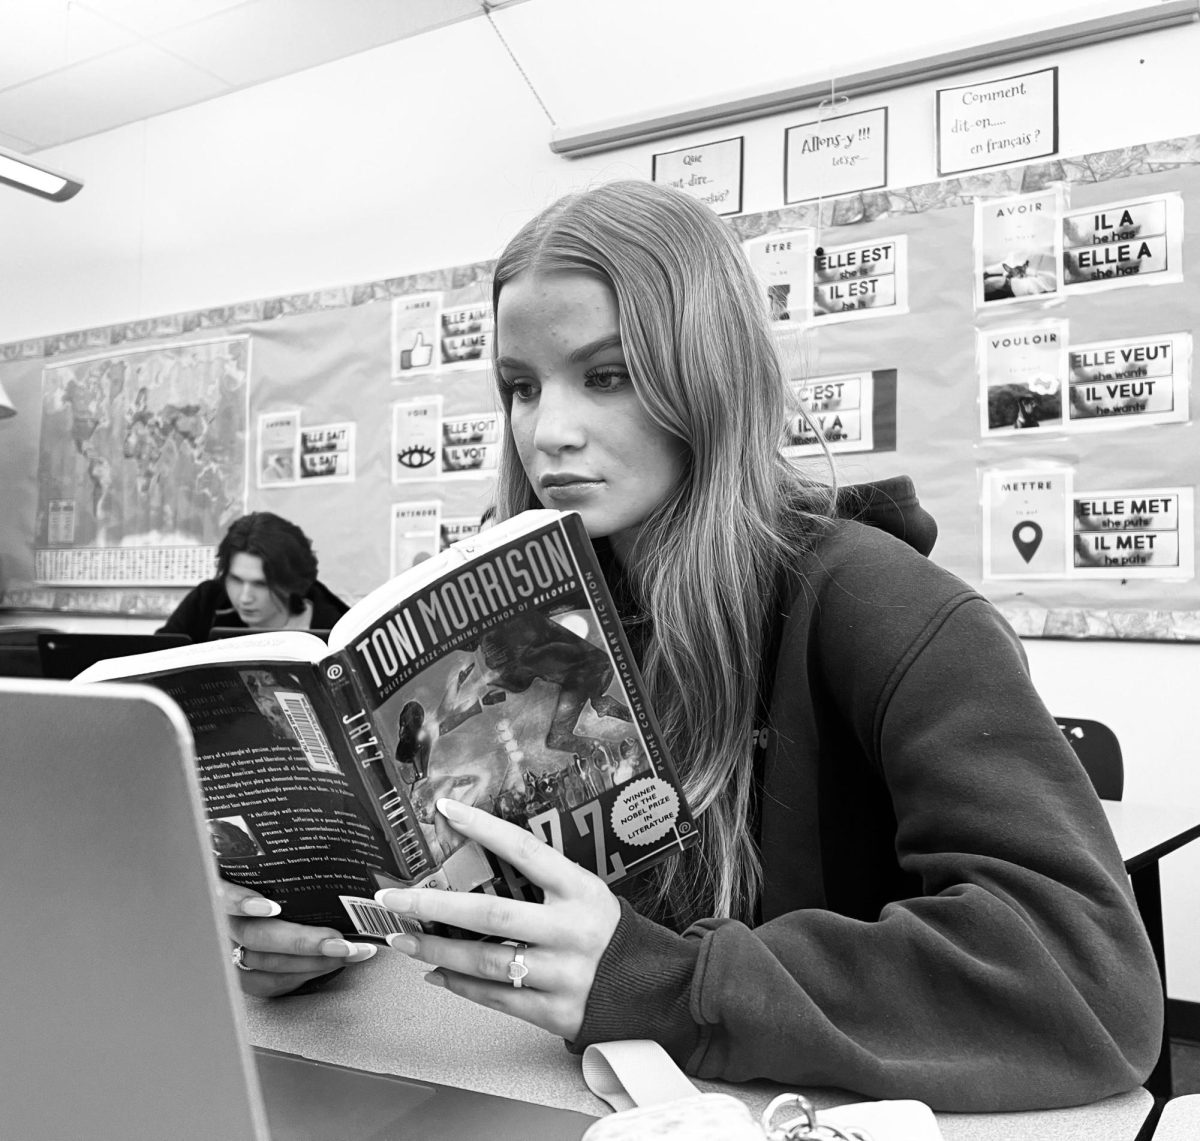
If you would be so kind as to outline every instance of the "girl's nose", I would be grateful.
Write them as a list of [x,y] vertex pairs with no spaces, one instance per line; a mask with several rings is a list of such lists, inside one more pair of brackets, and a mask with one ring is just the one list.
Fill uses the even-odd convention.
[[567,388],[548,384],[543,386],[538,405],[534,441],[538,449],[548,453],[555,453],[564,449],[581,447],[586,438],[585,417],[586,410],[576,394]]

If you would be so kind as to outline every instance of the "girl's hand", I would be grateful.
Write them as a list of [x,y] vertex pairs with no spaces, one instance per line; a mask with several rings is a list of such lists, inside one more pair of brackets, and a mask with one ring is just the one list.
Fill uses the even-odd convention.
[[[474,892],[457,892],[428,889],[386,889],[377,893],[376,901],[405,917],[445,924],[527,945],[522,949],[500,943],[431,936],[391,935],[389,945],[436,968],[425,979],[480,1004],[516,1016],[569,1040],[578,1036],[597,967],[621,916],[618,900],[600,878],[578,866],[524,828],[454,800],[442,798],[436,808],[461,836],[474,840],[515,867],[546,894],[543,904],[521,902]],[[516,987],[508,969],[520,951],[527,973]]]
[[280,907],[251,889],[219,879],[220,894],[234,944],[243,946],[242,969],[237,972],[239,982],[246,993],[262,997],[272,997],[288,993],[309,980],[337,969],[347,963],[365,961],[376,953],[377,947],[371,944],[350,942],[334,929],[306,926],[279,919]]

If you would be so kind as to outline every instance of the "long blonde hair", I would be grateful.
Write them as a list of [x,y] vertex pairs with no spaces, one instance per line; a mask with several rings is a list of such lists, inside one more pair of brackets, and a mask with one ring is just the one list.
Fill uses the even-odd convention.
[[[505,283],[521,273],[583,272],[597,277],[612,290],[618,302],[622,343],[635,390],[654,423],[686,443],[689,457],[681,483],[644,523],[625,569],[650,631],[641,669],[690,804],[701,821],[704,843],[656,868],[649,903],[681,923],[707,914],[750,919],[758,898],[762,872],[751,826],[754,744],[761,671],[778,575],[832,510],[834,488],[802,474],[779,454],[789,413],[789,393],[759,287],[734,236],[710,209],[683,194],[651,183],[623,180],[562,198],[521,228],[497,261],[492,300],[497,305]],[[539,505],[506,426],[499,466],[496,507],[499,519]]]

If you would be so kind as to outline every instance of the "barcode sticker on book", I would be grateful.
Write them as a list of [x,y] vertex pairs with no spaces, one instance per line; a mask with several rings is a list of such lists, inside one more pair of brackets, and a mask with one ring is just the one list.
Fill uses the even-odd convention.
[[403,918],[384,907],[366,899],[343,895],[339,898],[356,930],[359,934],[376,936],[382,938],[394,933],[421,935],[423,930],[417,921]]
[[341,772],[340,768],[316,719],[315,713],[307,695],[302,692],[277,690],[276,697],[301,748],[310,767],[316,771]]

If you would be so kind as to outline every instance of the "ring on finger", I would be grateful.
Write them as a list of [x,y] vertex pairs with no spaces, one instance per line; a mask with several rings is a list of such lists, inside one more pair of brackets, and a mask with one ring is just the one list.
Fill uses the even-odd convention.
[[529,974],[529,969],[524,960],[524,954],[527,949],[527,945],[523,943],[516,943],[515,948],[515,953],[507,968],[507,976],[514,988],[519,989],[524,986],[524,979]]
[[244,963],[244,957],[246,949],[242,944],[235,944],[231,953],[231,959],[234,966],[239,970],[248,972],[252,972],[256,969]]

